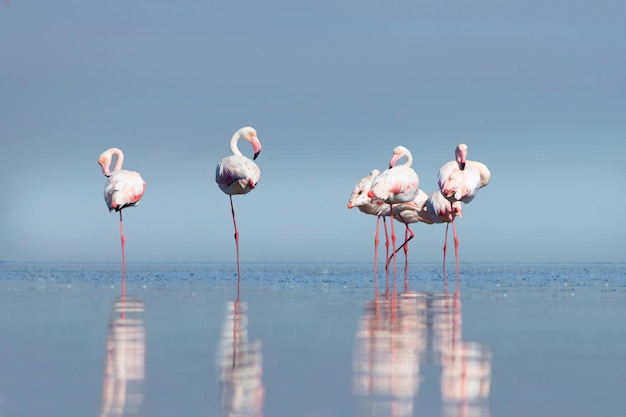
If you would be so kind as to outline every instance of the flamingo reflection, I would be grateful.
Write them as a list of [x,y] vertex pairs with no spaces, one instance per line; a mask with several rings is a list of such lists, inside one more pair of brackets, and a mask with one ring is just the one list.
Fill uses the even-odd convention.
[[440,379],[441,415],[445,417],[489,417],[488,400],[491,376],[491,352],[480,344],[462,340],[461,322],[461,302],[459,294],[435,294],[406,291],[400,294],[373,300],[367,303],[357,331],[353,367],[353,391],[358,400],[357,417],[399,417],[418,416],[421,412],[415,407],[419,386],[435,382],[426,379],[423,370],[427,365],[438,365],[441,370]]
[[114,302],[108,328],[102,395],[102,404],[99,417],[108,417],[135,416],[140,415],[140,408],[143,401],[145,370],[146,337],[144,319],[144,304],[140,299],[126,297],[124,289],[122,296]]
[[423,330],[418,318],[414,294],[406,292],[399,296],[386,297],[382,299],[377,298],[367,303],[357,331],[353,368],[353,391],[361,400],[358,416],[390,416],[397,417],[414,415],[413,408],[414,400],[419,387],[419,362],[416,354],[421,338],[418,336]]
[[421,353],[420,363],[430,363],[441,366],[441,374],[440,389],[442,404],[442,416],[449,417],[489,417],[488,399],[490,391],[491,373],[491,351],[479,343],[464,341],[462,335],[462,320],[460,292],[452,293],[419,293],[417,299],[418,304],[424,307],[419,310],[421,318],[426,324],[426,338],[423,344],[425,350]]
[[221,390],[221,415],[225,417],[263,417],[264,391],[262,376],[262,345],[260,339],[249,343],[247,325],[247,305],[243,302],[227,302],[226,311],[218,355],[219,378]]

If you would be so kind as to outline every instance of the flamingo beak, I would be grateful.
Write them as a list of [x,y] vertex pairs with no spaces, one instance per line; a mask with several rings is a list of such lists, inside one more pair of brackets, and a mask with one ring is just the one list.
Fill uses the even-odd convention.
[[465,162],[461,162],[460,165],[460,169],[463,170],[465,169],[466,164]]
[[111,175],[109,170],[108,167],[103,164],[101,164],[101,166],[102,172],[104,176],[109,177]]
[[253,160],[257,160],[255,159],[257,158],[261,151],[260,150],[256,152],[255,151],[253,158]]
[[397,162],[400,157],[402,156],[395,154],[394,154],[391,159],[389,165],[389,169],[393,168]]
[[347,207],[349,209],[351,209],[353,207],[353,203],[352,202],[348,202]]

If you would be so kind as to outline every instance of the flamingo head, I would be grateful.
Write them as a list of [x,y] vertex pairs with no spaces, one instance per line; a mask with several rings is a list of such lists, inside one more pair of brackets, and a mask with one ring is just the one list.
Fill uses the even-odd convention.
[[102,171],[102,172],[104,176],[109,177],[111,174],[109,168],[111,160],[109,156],[108,158],[105,154],[103,154],[99,157],[98,162],[101,167]]
[[393,154],[391,159],[389,163],[389,168],[393,168],[396,165],[397,161],[403,157],[407,157],[407,163],[406,161],[405,165],[410,166],[410,165],[412,161],[412,157],[410,152],[406,147],[402,146],[396,146],[393,150]]
[[464,170],[466,163],[467,152],[468,148],[466,144],[459,144],[456,149],[455,154],[456,158],[456,162],[458,163],[460,170]]
[[371,187],[372,182],[375,177],[380,174],[380,170],[374,169],[370,171],[370,175],[363,178],[356,183],[347,205],[348,208],[358,207],[371,202],[368,193]]
[[240,133],[243,138],[252,144],[254,152],[253,160],[257,160],[256,159],[261,152],[262,146],[259,140],[255,129],[251,127],[245,127],[240,129]]

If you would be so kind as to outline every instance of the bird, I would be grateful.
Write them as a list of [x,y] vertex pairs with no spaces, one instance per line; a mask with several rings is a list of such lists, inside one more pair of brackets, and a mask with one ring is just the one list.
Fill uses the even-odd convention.
[[[379,237],[380,221],[382,217],[385,234],[387,237],[387,230],[386,217],[388,217],[391,211],[388,205],[381,200],[373,199],[368,196],[368,192],[375,177],[381,173],[378,169],[372,169],[369,175],[359,180],[354,187],[347,205],[348,209],[356,207],[363,213],[377,216],[376,230],[374,242],[375,246],[374,255],[374,275],[376,280],[377,274]],[[386,259],[388,258],[389,242],[387,238],[385,243],[386,249]],[[389,265],[386,261],[386,267]]]
[[[468,203],[473,200],[479,190],[490,183],[491,173],[485,164],[467,159],[468,146],[465,144],[458,144],[455,150],[455,160],[448,162],[441,167],[438,174],[438,183],[441,193],[450,204],[451,211],[454,212],[453,203],[458,202]],[[453,215],[452,223],[454,238],[456,267],[458,275],[458,238],[456,232],[456,223]],[[444,269],[445,267],[445,248],[444,250]]]
[[[411,152],[405,146],[398,146],[393,149],[393,154],[389,164],[389,168],[384,171],[374,178],[368,196],[371,198],[379,199],[388,204],[394,204],[412,201],[417,195],[419,188],[419,178],[417,174],[411,167],[413,160]],[[397,165],[397,161],[406,156],[406,162],[401,165]]]
[[[232,197],[233,195],[246,194],[256,188],[260,178],[260,169],[254,161],[261,152],[262,146],[255,129],[249,126],[241,128],[235,132],[230,141],[230,148],[232,155],[223,158],[219,163],[216,168],[215,180],[219,187],[225,194],[229,195],[232,215],[235,232],[234,237],[236,245],[237,267],[238,280],[237,291],[239,298],[239,293],[241,277],[240,270],[239,237]],[[254,155],[252,160],[242,154],[237,145],[240,138],[249,142],[253,148]]]
[[[124,153],[118,148],[110,148],[99,155],[98,162],[101,167],[103,175],[107,177],[104,190],[104,198],[110,213],[114,210],[119,213],[120,221],[120,232],[122,251],[122,266],[124,277],[126,272],[125,257],[125,238],[123,230],[122,210],[128,207],[132,207],[138,205],[145,191],[146,184],[139,173],[135,171],[131,171],[122,169],[122,165],[124,160]],[[116,162],[111,172],[112,157],[116,155]]]
[[[380,200],[390,205],[391,213],[393,219],[393,205],[396,204],[409,202],[415,199],[418,194],[419,188],[419,178],[417,174],[411,167],[413,159],[411,152],[405,146],[396,146],[393,150],[392,157],[389,163],[389,168],[384,171],[374,178],[370,189],[368,193],[368,197]],[[392,250],[392,256],[394,256],[394,274],[395,272],[395,243],[396,239],[392,221],[391,226]],[[406,162],[401,165],[397,165],[397,161],[404,157],[406,158]]]

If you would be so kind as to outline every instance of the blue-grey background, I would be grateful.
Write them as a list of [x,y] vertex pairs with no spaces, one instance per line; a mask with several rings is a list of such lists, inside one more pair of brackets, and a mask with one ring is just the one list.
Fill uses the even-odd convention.
[[[345,207],[354,183],[373,168],[385,169],[394,146],[402,144],[412,150],[423,190],[434,191],[438,167],[452,158],[456,143],[468,143],[470,158],[486,163],[492,171],[492,181],[465,210],[459,225],[462,261],[624,261],[624,205],[626,106],[625,3],[617,0],[478,1],[227,1],[16,1],[0,3],[0,173],[3,199],[0,205],[0,260],[118,261],[120,256],[117,216],[107,212],[102,196],[104,179],[95,160],[106,147],[119,146],[126,153],[125,168],[140,171],[148,186],[140,206],[124,212],[128,261],[234,261],[229,199],[214,184],[214,166],[228,152],[228,139],[242,125],[255,126],[264,148],[257,161],[263,173],[258,189],[235,199],[243,261],[359,261],[371,259],[375,218]],[[439,261],[444,227],[419,225],[410,258],[414,261]]]

